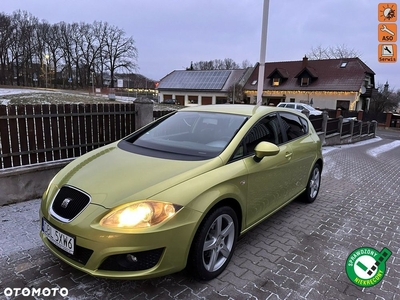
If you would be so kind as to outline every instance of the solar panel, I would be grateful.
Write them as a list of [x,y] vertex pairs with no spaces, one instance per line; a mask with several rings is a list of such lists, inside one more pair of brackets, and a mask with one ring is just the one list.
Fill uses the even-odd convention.
[[207,71],[175,71],[163,79],[161,81],[158,87],[160,89],[183,89],[206,90],[221,90],[225,83],[231,73],[231,70],[211,70]]

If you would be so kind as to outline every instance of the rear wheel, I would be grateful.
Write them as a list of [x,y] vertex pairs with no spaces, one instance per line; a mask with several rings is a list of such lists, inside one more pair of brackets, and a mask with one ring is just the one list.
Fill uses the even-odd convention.
[[306,190],[303,197],[306,203],[310,203],[314,202],[318,194],[320,188],[321,176],[321,168],[319,164],[315,164],[310,175],[307,186]]
[[221,274],[228,264],[232,256],[238,233],[238,220],[235,212],[231,207],[223,206],[212,211],[205,217],[196,234],[192,245],[188,262],[188,269],[196,279],[203,280],[210,280]]

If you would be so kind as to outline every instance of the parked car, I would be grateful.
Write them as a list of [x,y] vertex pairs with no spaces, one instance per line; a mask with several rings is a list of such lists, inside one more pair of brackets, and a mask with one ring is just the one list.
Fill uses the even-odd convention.
[[168,104],[176,104],[176,99],[165,99],[163,103]]
[[277,105],[278,107],[282,107],[294,109],[300,112],[301,112],[305,109],[307,109],[310,113],[308,114],[313,115],[321,115],[322,113],[322,111],[318,110],[311,106],[307,104],[302,103],[290,102],[282,102]]
[[218,276],[225,268],[231,259],[238,237],[295,199],[301,197],[305,202],[312,203],[318,195],[323,165],[320,140],[309,120],[301,113],[275,107],[227,104],[190,107],[170,114],[142,128],[123,139],[92,151],[76,159],[59,172],[52,180],[43,195],[40,208],[41,230],[40,235],[45,245],[59,258],[75,268],[95,276],[114,278],[141,279],[174,273],[185,268],[197,279],[209,280]]

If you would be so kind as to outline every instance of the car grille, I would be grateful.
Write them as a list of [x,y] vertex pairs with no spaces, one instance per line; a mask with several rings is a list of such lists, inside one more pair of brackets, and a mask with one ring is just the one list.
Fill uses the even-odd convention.
[[165,248],[160,248],[152,250],[140,252],[114,255],[107,257],[105,261],[103,262],[99,268],[100,270],[117,271],[137,271],[149,269],[153,267],[158,263],[163,252]]
[[51,208],[51,212],[52,216],[63,222],[69,222],[75,218],[90,202],[90,196],[75,188],[68,186],[63,186],[59,191],[56,196],[52,204]]

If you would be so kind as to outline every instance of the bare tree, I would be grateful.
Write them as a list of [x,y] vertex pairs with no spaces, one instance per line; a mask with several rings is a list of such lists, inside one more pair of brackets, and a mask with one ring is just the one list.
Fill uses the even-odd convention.
[[191,68],[188,69],[197,70],[223,70],[240,69],[240,65],[238,64],[230,58],[226,58],[222,60],[220,59],[216,59],[209,61],[202,61],[196,62],[191,64]]
[[361,57],[361,53],[358,51],[354,49],[349,49],[346,45],[342,44],[334,47],[332,46],[328,47],[324,47],[320,45],[314,48],[315,47],[312,48],[310,52],[305,55],[310,59],[313,60],[331,59]]
[[108,31],[107,38],[105,42],[105,46],[103,50],[103,54],[107,60],[106,61],[106,66],[110,73],[111,81],[110,85],[113,89],[114,85],[114,77],[115,71],[120,68],[130,71],[132,71],[137,67],[136,63],[137,55],[137,50],[134,45],[134,41],[132,37],[125,37],[125,32],[117,27],[113,26],[110,26]]
[[1,67],[0,76],[0,84],[6,84],[6,79],[9,75],[8,72],[6,74],[6,66],[8,71],[8,67],[7,67],[9,59],[9,55],[8,54],[11,41],[11,36],[14,29],[12,25],[11,18],[11,17],[2,13],[0,13],[0,63]]
[[243,69],[245,69],[253,66],[250,61],[246,59],[247,60],[243,60],[240,67]]
[[243,86],[242,85],[238,83],[234,83],[229,87],[227,92],[228,96],[228,100],[229,98],[232,103],[242,103],[244,96]]
[[396,92],[390,88],[388,82],[384,85],[382,84],[378,85],[377,91],[371,99],[369,110],[375,112],[380,113],[389,111],[395,111],[399,107],[400,101],[400,89]]

